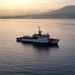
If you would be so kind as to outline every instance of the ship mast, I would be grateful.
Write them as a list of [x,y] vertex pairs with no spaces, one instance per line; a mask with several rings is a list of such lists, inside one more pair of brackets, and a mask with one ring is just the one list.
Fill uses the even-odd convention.
[[39,34],[40,36],[42,32],[40,29],[40,25],[39,28],[39,32],[38,30]]

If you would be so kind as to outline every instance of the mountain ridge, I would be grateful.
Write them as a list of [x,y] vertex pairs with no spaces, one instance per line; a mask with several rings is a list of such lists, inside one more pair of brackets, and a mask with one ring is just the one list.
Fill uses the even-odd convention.
[[59,9],[51,11],[45,12],[39,14],[35,14],[29,15],[31,14],[26,15],[14,16],[0,16],[1,19],[53,19],[51,18],[55,19],[53,18],[57,19],[55,18],[59,19],[58,18],[64,19],[69,18],[75,18],[75,12],[74,8],[75,10],[75,5],[71,5],[69,6],[65,6]]
[[60,8],[60,9],[49,12],[42,13],[40,16],[40,14],[32,16],[34,17],[32,18],[75,18],[75,12],[74,8],[75,10],[75,5],[70,5],[72,6],[67,6]]

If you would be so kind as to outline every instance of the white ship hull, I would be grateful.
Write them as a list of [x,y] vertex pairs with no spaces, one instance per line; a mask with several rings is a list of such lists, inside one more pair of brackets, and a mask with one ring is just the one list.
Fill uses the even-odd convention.
[[17,38],[17,41],[20,42],[26,42],[31,43],[35,43],[48,44],[58,44],[59,40],[60,39],[55,39],[43,40],[33,39],[29,39]]

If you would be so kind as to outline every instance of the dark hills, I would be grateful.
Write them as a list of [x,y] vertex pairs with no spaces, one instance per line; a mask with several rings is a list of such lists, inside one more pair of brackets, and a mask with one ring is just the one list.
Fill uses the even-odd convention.
[[62,19],[71,18],[75,18],[75,5],[70,5],[72,6],[66,6],[57,10],[45,12],[39,14],[35,14],[31,15],[30,14],[28,15],[14,16],[1,16],[0,18],[7,19],[13,18],[14,20],[14,18],[17,19],[29,18],[36,19],[44,19],[57,18],[64,18]]
[[66,6],[60,9],[49,12],[42,13],[37,15],[32,16],[32,18],[75,18],[75,6]]

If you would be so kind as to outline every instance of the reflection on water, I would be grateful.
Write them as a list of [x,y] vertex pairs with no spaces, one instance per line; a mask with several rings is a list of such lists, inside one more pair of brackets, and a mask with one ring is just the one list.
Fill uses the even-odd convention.
[[31,46],[36,53],[40,54],[45,53],[43,54],[48,54],[50,51],[51,50],[55,49],[53,50],[59,50],[59,45],[54,45],[42,44],[33,43],[29,43],[21,42],[21,43],[25,48],[26,46],[29,47]]
[[32,43],[28,43],[20,42],[24,45],[33,46],[34,49],[47,50],[49,50],[51,48],[59,48],[59,47],[58,43],[57,45],[53,45],[43,44]]

